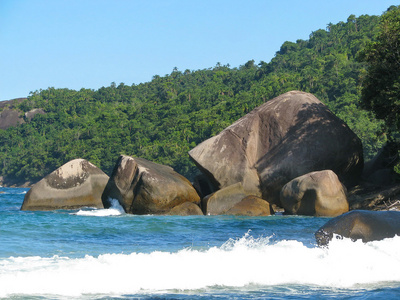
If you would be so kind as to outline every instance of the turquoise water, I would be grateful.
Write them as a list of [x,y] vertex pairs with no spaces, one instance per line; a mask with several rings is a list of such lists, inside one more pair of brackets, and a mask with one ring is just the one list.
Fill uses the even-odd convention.
[[346,240],[336,240],[327,248],[316,247],[313,233],[329,219],[325,218],[284,216],[280,215],[265,217],[199,216],[184,217],[172,216],[137,216],[124,214],[118,204],[109,209],[84,209],[71,211],[29,212],[19,210],[27,189],[0,188],[0,232],[0,298],[23,299],[280,299],[334,298],[339,299],[394,299],[400,297],[400,237],[365,244]]

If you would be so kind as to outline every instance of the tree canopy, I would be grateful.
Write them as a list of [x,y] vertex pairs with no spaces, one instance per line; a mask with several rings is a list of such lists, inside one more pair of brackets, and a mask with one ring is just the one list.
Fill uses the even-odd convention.
[[363,61],[367,62],[368,66],[364,82],[362,93],[362,102],[364,107],[374,112],[378,118],[383,119],[391,133],[396,132],[400,129],[400,34],[400,6],[392,6],[382,15],[378,28],[377,38],[372,42],[370,42],[360,56]]

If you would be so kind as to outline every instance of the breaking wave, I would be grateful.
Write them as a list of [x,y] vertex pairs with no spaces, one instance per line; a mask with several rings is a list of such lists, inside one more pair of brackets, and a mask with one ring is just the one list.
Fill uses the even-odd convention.
[[400,283],[400,237],[365,244],[360,241],[353,242],[348,239],[333,240],[328,248],[308,247],[299,241],[289,240],[274,242],[268,237],[255,238],[247,234],[240,239],[226,241],[222,246],[203,249],[186,248],[176,252],[155,251],[150,253],[110,254],[72,258],[55,256],[51,257],[12,257],[0,260],[0,297],[15,295],[57,295],[66,296],[99,295],[125,295],[143,293],[157,293],[174,290],[187,291],[220,287],[229,288],[243,288],[251,286],[299,285],[341,288],[353,288],[357,287],[370,288],[387,283]]

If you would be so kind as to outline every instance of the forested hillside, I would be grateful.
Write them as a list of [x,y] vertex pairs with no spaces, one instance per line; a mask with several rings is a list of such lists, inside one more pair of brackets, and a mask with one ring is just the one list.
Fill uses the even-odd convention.
[[0,131],[0,173],[6,180],[20,182],[38,180],[71,159],[86,158],[109,174],[119,154],[141,157],[174,167],[179,173],[191,178],[195,172],[195,167],[189,160],[187,152],[199,143],[214,135],[257,106],[289,90],[299,90],[312,93],[331,108],[333,112],[347,123],[363,141],[366,159],[370,158],[386,140],[382,121],[377,121],[370,113],[360,109],[361,81],[366,71],[365,64],[357,60],[358,53],[374,38],[380,17],[364,15],[357,18],[353,14],[344,22],[329,24],[326,29],[319,29],[312,33],[309,39],[284,43],[271,61],[257,63],[251,60],[236,68],[218,64],[211,68],[200,70],[174,70],[166,76],[154,76],[152,81],[137,85],[115,84],[95,90],[83,89],[79,91],[49,88],[31,93],[26,101],[19,104],[18,108],[24,113],[35,108],[41,108],[46,112],[19,126]]

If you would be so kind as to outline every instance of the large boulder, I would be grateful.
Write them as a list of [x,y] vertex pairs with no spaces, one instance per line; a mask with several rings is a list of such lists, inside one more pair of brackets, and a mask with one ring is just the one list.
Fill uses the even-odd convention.
[[101,196],[109,179],[107,175],[97,167],[91,163],[83,159],[75,159],[65,164],[45,177],[41,180],[32,186],[25,196],[24,201],[20,210],[45,210],[68,209],[75,209],[83,207],[90,207],[103,208]]
[[345,237],[354,240],[358,240],[360,239],[365,242],[380,240],[393,237],[396,235],[400,235],[400,212],[396,211],[374,211],[354,210],[337,217],[330,220],[315,233],[316,240],[319,246],[324,246],[328,245],[335,235],[339,238]]
[[190,157],[198,167],[210,180],[216,188],[223,188],[240,182],[246,190],[267,200],[273,204],[280,204],[279,198],[282,187],[291,180],[299,176],[315,171],[329,169],[333,170],[346,185],[352,185],[360,177],[363,166],[363,154],[361,141],[349,128],[346,124],[334,115],[327,107],[311,94],[298,91],[292,91],[279,96],[267,102],[255,109],[215,136],[201,143],[189,152]]
[[322,216],[337,216],[349,211],[349,206],[346,194],[346,189],[339,180],[336,174],[330,170],[323,170],[309,173],[293,179],[282,188],[280,196],[281,203],[287,214],[299,215]]
[[185,202],[192,202],[196,204],[200,204],[200,198],[196,191],[188,180],[168,166],[162,165],[140,158],[134,158],[129,156],[121,155],[118,160],[115,166],[109,181],[102,196],[103,203],[105,207],[110,207],[109,198],[117,199],[127,213],[136,214],[166,214],[173,208]]

